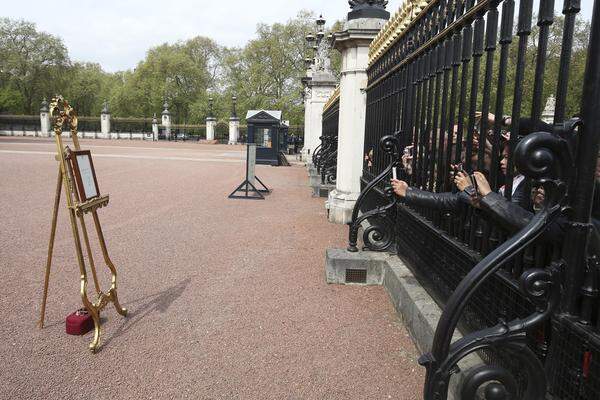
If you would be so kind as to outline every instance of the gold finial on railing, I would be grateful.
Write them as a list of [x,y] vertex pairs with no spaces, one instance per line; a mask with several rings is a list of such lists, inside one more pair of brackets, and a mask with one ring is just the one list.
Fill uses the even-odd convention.
[[340,86],[337,86],[336,88],[328,100],[325,104],[323,108],[323,111],[326,111],[339,99],[340,95]]
[[409,26],[429,4],[435,0],[406,0],[385,25],[375,38],[371,44],[369,52],[369,66],[375,62],[395,43],[402,37]]

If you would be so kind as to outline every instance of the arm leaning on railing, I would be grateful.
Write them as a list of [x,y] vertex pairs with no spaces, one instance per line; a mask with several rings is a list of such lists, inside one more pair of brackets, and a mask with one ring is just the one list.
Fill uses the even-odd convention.
[[404,198],[404,203],[409,206],[423,207],[431,209],[450,211],[457,210],[463,204],[469,204],[469,197],[463,192],[451,193],[453,192],[434,193],[410,187],[406,191]]

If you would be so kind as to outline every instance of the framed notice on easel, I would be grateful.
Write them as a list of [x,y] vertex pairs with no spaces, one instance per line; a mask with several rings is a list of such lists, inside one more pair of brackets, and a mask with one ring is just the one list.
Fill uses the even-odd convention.
[[96,175],[90,151],[88,150],[80,150],[71,152],[71,163],[73,168],[73,172],[81,202],[83,202],[98,197],[100,193],[98,186]]
[[[42,329],[44,325],[46,304],[48,295],[49,283],[61,196],[64,187],[67,206],[76,253],[76,261],[79,267],[80,293],[83,308],[86,310],[94,325],[94,335],[89,347],[92,352],[96,352],[99,346],[101,327],[100,312],[111,302],[119,315],[127,316],[127,310],[121,306],[117,293],[117,270],[109,255],[97,210],[109,204],[109,194],[101,195],[98,184],[90,151],[80,149],[77,128],[78,124],[76,112],[63,97],[59,96],[53,98],[50,107],[57,149],[57,157],[58,163],[56,188],[44,281],[44,285],[39,324]],[[98,277],[92,249],[84,217],[90,214],[92,216],[103,260],[111,275],[109,290],[102,290]],[[62,140],[62,133],[64,125],[69,126],[74,149],[65,146]],[[93,280],[93,289],[88,286],[88,270],[90,270]],[[87,257],[83,256],[85,250]]]

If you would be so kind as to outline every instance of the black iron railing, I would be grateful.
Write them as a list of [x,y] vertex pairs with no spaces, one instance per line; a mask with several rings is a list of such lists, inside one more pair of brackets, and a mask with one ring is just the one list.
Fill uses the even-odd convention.
[[323,112],[321,144],[313,155],[313,162],[317,170],[321,177],[322,184],[335,185],[337,172],[337,156],[338,140],[339,118],[339,97]]
[[9,132],[11,133],[18,132],[21,134],[28,131],[36,133],[41,131],[41,124],[39,116],[19,115],[6,115],[0,114],[0,131]]
[[[456,362],[475,351],[487,364],[466,372],[459,399],[475,398],[474,390],[484,390],[487,398],[543,399],[548,393],[559,399],[600,399],[600,286],[599,239],[591,216],[600,214],[600,204],[594,204],[594,189],[600,127],[600,11],[595,1],[588,49],[577,47],[574,34],[581,3],[577,0],[564,0],[561,18],[554,17],[554,1],[540,1],[534,22],[534,0],[520,0],[517,11],[514,0],[432,0],[407,26],[404,31],[368,69],[367,105],[363,189],[350,230],[350,249],[356,250],[358,228],[363,219],[377,221],[377,239],[371,249],[382,250],[390,237],[415,274],[445,308],[436,333],[432,351],[420,360],[428,368],[424,399],[446,399],[450,376],[457,372]],[[518,207],[528,215],[517,224],[478,197],[477,202],[458,193],[452,178],[461,167],[468,175],[479,170],[507,209]],[[389,179],[395,166],[399,178],[412,187],[405,199],[390,197]],[[548,125],[541,121],[544,103],[551,94],[557,94],[554,119]],[[582,79],[571,66],[587,56],[587,67]],[[549,40],[560,34],[561,51],[549,54]],[[583,104],[575,120],[567,113],[574,101]],[[437,193],[432,201],[415,200],[415,193]],[[450,343],[455,328],[460,327],[465,336],[460,342]],[[436,200],[444,197],[455,200],[443,204]]]

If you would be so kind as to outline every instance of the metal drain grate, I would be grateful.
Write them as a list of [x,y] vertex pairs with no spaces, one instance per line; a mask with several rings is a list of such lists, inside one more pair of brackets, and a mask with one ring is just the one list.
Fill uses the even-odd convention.
[[367,277],[367,270],[361,269],[346,269],[346,277],[345,282],[348,283],[366,283]]

